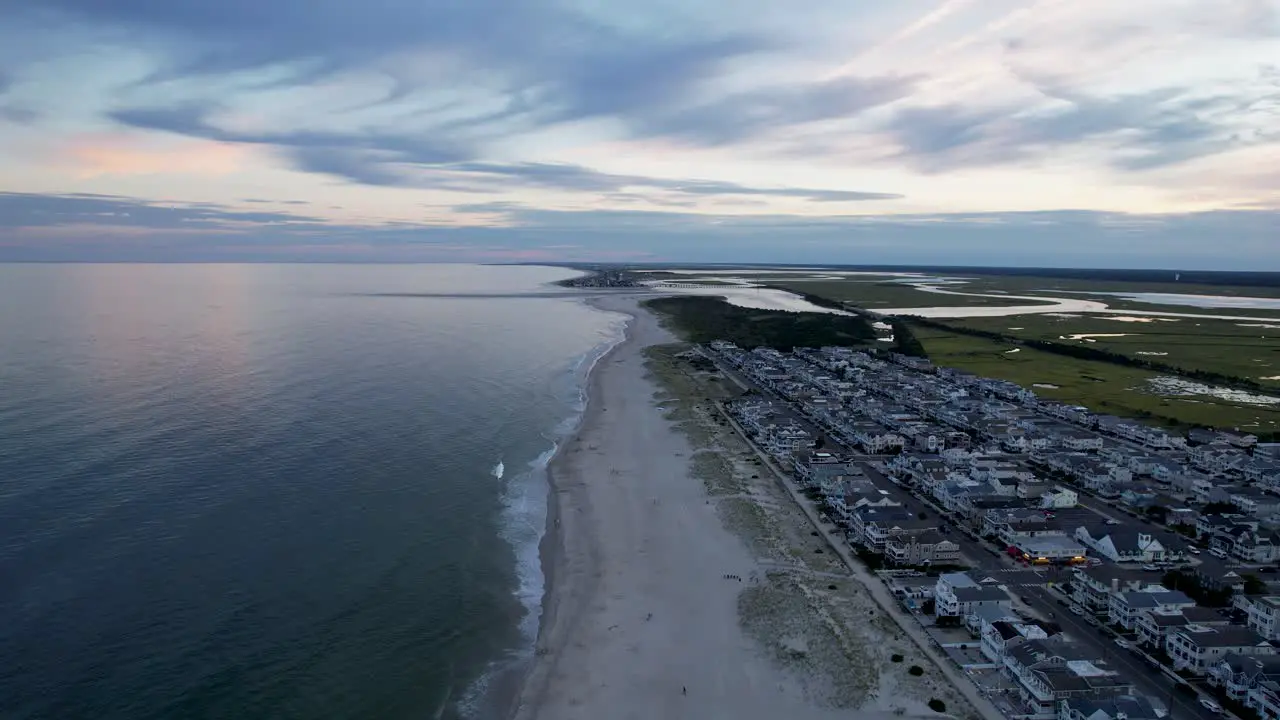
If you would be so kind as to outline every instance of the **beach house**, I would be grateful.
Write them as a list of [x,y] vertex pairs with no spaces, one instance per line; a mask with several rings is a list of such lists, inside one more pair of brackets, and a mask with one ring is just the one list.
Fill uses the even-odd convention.
[[1024,718],[1031,720],[1053,720],[1062,702],[1074,699],[1098,700],[1133,694],[1133,684],[1108,667],[1098,653],[1058,635],[1048,639],[1027,641],[1011,649],[1005,657],[1005,672],[1015,682]]
[[1233,654],[1247,656],[1274,655],[1277,650],[1260,635],[1251,629],[1236,626],[1214,627],[1192,625],[1170,632],[1167,638],[1165,650],[1171,659],[1174,670],[1186,670],[1195,674],[1203,675],[1227,656]]

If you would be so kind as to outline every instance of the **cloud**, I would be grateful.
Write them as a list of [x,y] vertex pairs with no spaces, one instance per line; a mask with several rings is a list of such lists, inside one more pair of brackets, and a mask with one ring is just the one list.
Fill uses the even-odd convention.
[[831,189],[754,187],[731,182],[693,179],[673,179],[604,173],[577,165],[536,163],[464,163],[447,167],[449,172],[484,178],[502,184],[602,193],[623,191],[628,188],[647,188],[686,196],[764,196],[800,198],[820,202],[839,202],[901,199],[901,194]]
[[725,145],[773,131],[826,120],[855,117],[865,111],[908,96],[913,92],[918,77],[891,77],[870,78],[850,77],[748,91],[674,110],[642,115],[632,128],[635,135],[666,137],[709,146]]
[[[157,36],[164,38],[165,65],[151,81],[275,68],[292,68],[289,84],[300,85],[359,68],[383,72],[395,78],[398,87],[386,98],[394,101],[420,89],[438,89],[438,84],[469,76],[479,85],[491,84],[501,95],[522,100],[489,120],[524,112],[541,123],[628,114],[690,96],[700,83],[720,71],[725,63],[776,46],[762,35],[719,31],[713,23],[673,32],[670,28],[635,22],[636,8],[615,19],[586,5],[545,0],[367,0],[354,7],[350,0],[279,1],[227,0],[212,5],[196,0],[157,3],[146,0],[51,0],[40,5],[42,19],[56,11],[73,22],[100,24],[148,40],[153,47]],[[459,73],[449,78],[428,71],[423,78],[396,67],[423,58]]]
[[556,163],[505,163],[464,160],[465,154],[427,139],[389,136],[310,132],[253,133],[219,129],[206,120],[214,111],[206,107],[121,111],[112,117],[135,127],[161,130],[222,141],[274,145],[283,148],[286,158],[299,170],[330,175],[363,185],[444,189],[465,192],[481,192],[524,187],[546,188],[566,191],[615,192],[630,187],[643,187],[687,195],[751,195],[800,198],[820,202],[834,202],[899,199],[903,196],[893,193],[825,189],[752,187],[729,182],[702,180],[678,180],[605,173],[577,165]]
[[1111,98],[1073,94],[1041,107],[1014,106],[978,107],[955,105],[905,108],[895,113],[883,126],[900,147],[900,156],[926,172],[940,172],[958,168],[1014,163],[1064,147],[1099,141],[1113,143],[1110,164],[1123,170],[1146,170],[1280,138],[1280,134],[1243,136],[1228,123],[1242,99],[1227,97],[1198,97],[1189,88],[1168,88]]
[[532,257],[548,261],[634,258],[672,262],[723,262],[1120,267],[1148,267],[1256,270],[1274,246],[1274,228],[1280,225],[1280,211],[1234,211],[1146,216],[1078,211],[825,217],[709,215],[683,212],[559,211],[505,204],[478,204],[468,209],[479,214],[504,213],[508,225],[447,227],[398,223],[376,227],[310,223],[308,218],[284,213],[244,213],[214,205],[167,206],[128,198],[80,195],[44,196],[0,193],[0,261],[33,260],[270,261],[340,260],[345,261],[486,261]]
[[188,229],[197,226],[229,229],[239,224],[249,224],[260,230],[262,226],[290,225],[313,227],[320,219],[295,214],[275,212],[243,211],[207,203],[168,203],[117,196],[81,193],[67,194],[47,194],[0,192],[0,229],[13,229],[89,225],[141,229]]
[[[304,167],[313,160],[320,165],[350,166],[356,159],[341,161],[324,158],[323,151],[334,150],[357,152],[379,153],[389,161],[408,163],[435,164],[458,161],[468,158],[471,154],[454,142],[438,142],[431,139],[400,134],[295,130],[268,132],[255,132],[225,129],[217,126],[210,119],[217,109],[213,104],[189,104],[181,107],[159,108],[137,108],[109,113],[112,119],[135,128],[164,131],[183,135],[227,142],[277,146],[292,152],[299,152],[298,163]],[[312,157],[309,152],[321,153]],[[389,184],[381,181],[370,184]]]

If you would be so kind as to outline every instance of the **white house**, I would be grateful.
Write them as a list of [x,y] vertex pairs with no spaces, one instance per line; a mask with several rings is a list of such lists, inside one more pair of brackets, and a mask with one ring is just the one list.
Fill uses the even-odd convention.
[[1133,688],[1131,683],[1112,670],[1093,652],[1083,646],[1065,641],[1060,635],[1046,640],[1029,640],[1009,650],[1005,659],[1006,672],[1016,683],[1024,717],[1033,720],[1052,720],[1056,716],[1061,703],[1074,698],[1101,699],[1131,694]]
[[1073,508],[1078,505],[1078,492],[1059,485],[1043,495],[1040,500],[1040,507],[1048,509],[1062,509]]
[[1208,672],[1209,684],[1222,688],[1226,695],[1233,700],[1245,702],[1249,691],[1263,682],[1280,680],[1280,655],[1244,656],[1231,654],[1226,656]]
[[1120,592],[1111,595],[1109,606],[1109,619],[1111,623],[1119,625],[1127,630],[1134,630],[1140,614],[1145,611],[1168,614],[1195,606],[1195,601],[1181,592],[1162,589],[1155,591],[1142,591]]
[[1277,649],[1268,643],[1263,637],[1251,629],[1233,626],[1221,627],[1210,627],[1198,625],[1192,625],[1169,633],[1166,642],[1166,653],[1171,657],[1174,670],[1187,670],[1196,674],[1206,674],[1224,658],[1231,654],[1247,656],[1274,655]]
[[939,576],[935,589],[936,614],[939,616],[966,617],[981,607],[1000,607],[1007,610],[1011,607],[1011,599],[1005,591],[997,586],[980,584],[964,573],[945,573]]
[[982,653],[992,662],[1002,664],[1009,650],[1029,640],[1041,640],[1049,638],[1047,632],[1038,625],[1023,622],[1011,615],[1008,619],[983,623],[980,632]]
[[1268,640],[1280,640],[1280,597],[1274,596],[1255,597],[1247,598],[1247,626]]
[[1072,697],[1060,702],[1057,720],[1161,720],[1168,716],[1165,712],[1156,710],[1149,699],[1140,695],[1123,695],[1115,697],[1098,699],[1083,697]]
[[1163,560],[1167,550],[1154,535],[1136,529],[1119,526],[1096,525],[1091,527],[1083,526],[1076,529],[1075,537],[1097,554],[1114,562],[1130,562],[1149,563]]

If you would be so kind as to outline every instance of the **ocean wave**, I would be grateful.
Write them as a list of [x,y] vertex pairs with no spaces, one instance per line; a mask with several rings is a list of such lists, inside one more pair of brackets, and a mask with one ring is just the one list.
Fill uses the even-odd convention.
[[[597,363],[624,339],[629,318],[620,315],[602,334],[602,341],[590,350],[571,359],[566,368],[553,383],[552,395],[567,411],[554,426],[541,436],[550,444],[517,473],[507,477],[502,496],[502,537],[513,549],[516,560],[516,598],[526,611],[518,625],[525,644],[509,656],[493,663],[467,690],[457,702],[458,712],[465,717],[475,717],[496,676],[516,663],[532,658],[540,624],[545,585],[540,548],[546,529],[550,490],[547,468],[564,442],[578,431],[588,402],[588,380]],[[501,480],[500,463],[489,473]]]

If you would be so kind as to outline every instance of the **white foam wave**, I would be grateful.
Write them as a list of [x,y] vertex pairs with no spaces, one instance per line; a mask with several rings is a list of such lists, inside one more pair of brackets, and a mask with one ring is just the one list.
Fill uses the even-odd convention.
[[[526,611],[518,626],[526,644],[511,656],[494,662],[467,690],[457,704],[458,711],[465,717],[473,717],[482,704],[480,700],[490,687],[494,677],[512,664],[532,657],[540,623],[545,583],[542,567],[540,548],[546,527],[550,491],[547,475],[547,467],[566,438],[576,433],[584,415],[587,402],[587,381],[597,362],[624,339],[628,318],[618,315],[618,320],[610,324],[601,342],[591,350],[575,357],[568,365],[559,399],[570,411],[543,436],[550,444],[537,457],[527,463],[521,471],[507,478],[502,497],[502,536],[515,552],[517,584],[514,595]],[[502,477],[494,467],[494,477]]]
[[494,467],[491,472],[494,477],[498,479],[502,479],[505,473],[505,467],[502,461],[500,460]]

